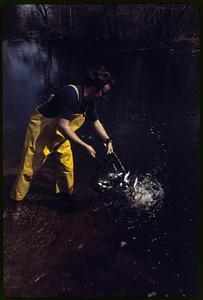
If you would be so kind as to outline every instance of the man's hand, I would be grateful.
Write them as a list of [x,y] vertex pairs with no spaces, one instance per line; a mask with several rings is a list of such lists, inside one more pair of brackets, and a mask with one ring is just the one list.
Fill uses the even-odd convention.
[[92,125],[94,129],[95,129],[97,133],[104,142],[107,148],[107,154],[109,154],[113,152],[113,149],[112,142],[110,141],[107,143],[104,141],[109,140],[109,137],[106,131],[103,126],[99,120],[94,121],[96,122],[92,122]]
[[93,147],[87,144],[77,136],[77,134],[73,131],[69,125],[70,124],[69,120],[64,119],[62,118],[58,118],[58,125],[57,129],[63,134],[65,138],[70,139],[80,145],[87,151],[89,155],[95,158],[96,156],[96,152]]
[[111,154],[113,151],[113,146],[111,142],[110,141],[107,145],[107,154]]
[[96,152],[92,146],[88,145],[86,145],[85,148],[89,155],[93,157],[94,159],[96,156]]

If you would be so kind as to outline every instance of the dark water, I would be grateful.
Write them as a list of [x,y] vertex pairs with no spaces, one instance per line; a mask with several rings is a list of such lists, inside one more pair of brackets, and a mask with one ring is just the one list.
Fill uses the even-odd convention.
[[[110,68],[116,80],[117,84],[109,98],[98,104],[101,120],[113,139],[115,151],[119,156],[127,170],[140,176],[150,176],[160,183],[164,191],[163,207],[152,217],[144,214],[138,215],[136,211],[124,211],[114,206],[108,197],[112,199],[112,195],[97,196],[90,188],[90,180],[95,173],[96,163],[83,152],[77,145],[73,145],[75,161],[77,198],[87,205],[81,212],[62,215],[48,206],[40,206],[46,198],[42,193],[47,192],[51,194],[53,187],[51,176],[51,162],[40,174],[33,187],[33,199],[30,205],[24,207],[20,214],[5,207],[5,290],[8,295],[27,296],[82,296],[151,296],[195,295],[199,294],[199,220],[199,56],[169,53],[133,53],[127,54],[105,53],[97,49],[73,49],[59,45],[44,46],[34,42],[7,41],[3,43],[3,75],[4,95],[3,108],[5,189],[8,190],[13,182],[20,156],[26,124],[34,107],[42,101],[43,95],[70,81],[81,80],[85,69],[89,64],[104,64]],[[103,146],[93,134],[89,126],[85,125],[79,132],[82,138],[95,146],[100,156],[103,156]],[[29,254],[34,262],[28,268]],[[83,255],[77,254],[76,247],[83,251]],[[16,259],[16,254],[20,254],[20,261]],[[72,240],[78,241],[71,247]],[[33,286],[39,287],[32,292]],[[37,262],[39,255],[40,259],[40,266]],[[50,237],[47,242],[45,235]],[[30,275],[24,275],[28,270]]]

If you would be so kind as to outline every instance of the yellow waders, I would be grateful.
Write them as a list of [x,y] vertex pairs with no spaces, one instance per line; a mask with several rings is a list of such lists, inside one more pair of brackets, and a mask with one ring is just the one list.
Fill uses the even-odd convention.
[[[46,160],[49,154],[54,152],[56,157],[55,175],[56,183],[56,193],[67,193],[72,194],[73,192],[74,179],[73,164],[73,157],[70,143],[56,128],[56,118],[47,118],[42,115],[36,110],[31,117],[27,129],[24,147],[20,166],[16,181],[12,189],[10,196],[13,199],[18,201],[23,200],[29,189],[33,177]],[[81,114],[76,114],[70,122],[70,126],[74,132],[75,131],[82,126],[85,120],[85,115]]]

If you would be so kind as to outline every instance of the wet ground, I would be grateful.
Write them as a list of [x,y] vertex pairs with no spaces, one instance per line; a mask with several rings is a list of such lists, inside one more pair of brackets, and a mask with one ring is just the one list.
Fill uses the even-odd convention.
[[[179,55],[164,53],[140,54],[103,54],[98,51],[94,54],[80,50],[67,52],[61,47],[52,48],[33,43],[16,42],[4,42],[4,207],[4,287],[6,295],[24,297],[48,297],[82,296],[87,297],[110,296],[143,296],[147,297],[160,296],[187,296],[199,294],[199,272],[200,268],[199,255],[199,90],[198,55]],[[98,104],[102,121],[113,138],[115,149],[127,170],[140,177],[148,178],[149,175],[160,183],[164,193],[163,203],[159,210],[148,212],[125,208],[123,200],[116,193],[98,194],[91,189],[90,182],[98,168],[97,164],[75,145],[73,145],[75,162],[76,184],[74,199],[70,205],[54,196],[52,156],[37,175],[25,200],[15,207],[10,203],[8,195],[15,178],[20,157],[26,123],[32,110],[47,90],[68,80],[68,76],[80,75],[82,68],[91,61],[106,63],[115,74],[117,85],[110,99]],[[103,147],[92,133],[87,125],[79,131],[81,137],[96,147],[99,155],[103,156]]]

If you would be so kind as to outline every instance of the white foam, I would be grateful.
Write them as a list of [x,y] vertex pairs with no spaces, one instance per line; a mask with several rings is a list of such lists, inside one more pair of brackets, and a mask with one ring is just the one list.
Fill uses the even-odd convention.
[[152,211],[155,207],[159,206],[160,207],[161,206],[164,195],[164,191],[160,183],[154,178],[148,174],[139,179],[131,179],[134,184],[131,184],[126,190],[126,195],[128,198],[131,208],[134,208],[147,210]]

